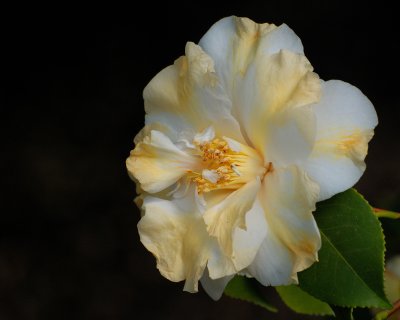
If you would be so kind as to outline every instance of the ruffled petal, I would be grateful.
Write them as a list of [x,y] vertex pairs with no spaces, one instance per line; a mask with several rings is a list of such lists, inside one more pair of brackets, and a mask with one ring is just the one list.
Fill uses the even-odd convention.
[[317,75],[312,72],[312,66],[304,56],[287,51],[282,51],[254,62],[250,65],[246,74],[242,76],[238,76],[236,80],[236,90],[234,94],[234,105],[241,106],[236,109],[236,117],[242,126],[244,134],[250,144],[263,153],[266,162],[271,161],[275,166],[286,165],[296,163],[307,158],[311,151],[315,140],[315,118],[310,105],[318,101],[320,97],[320,81]]
[[[215,60],[215,67],[225,89],[233,104],[233,114],[240,124],[243,135],[249,144],[263,152],[265,157],[272,156],[265,146],[275,144],[274,151],[278,153],[276,157],[291,163],[296,163],[286,156],[286,150],[293,150],[293,147],[302,148],[299,158],[311,151],[313,138],[313,124],[309,123],[304,127],[304,116],[298,121],[295,116],[288,120],[288,115],[277,114],[275,120],[272,115],[278,113],[287,113],[288,109],[308,105],[319,100],[319,80],[317,75],[312,72],[312,66],[304,56],[301,41],[290,28],[285,25],[278,27],[272,24],[258,24],[246,18],[228,17],[219,21],[204,35],[199,44]],[[267,137],[276,137],[270,125],[279,121],[280,128],[285,125],[290,128],[279,130],[290,134],[287,139],[291,144],[283,147],[278,142],[272,141],[266,141]],[[292,152],[291,156],[298,153]]]
[[233,89],[233,81],[238,74],[245,74],[248,65],[252,60],[264,55],[269,55],[274,54],[284,49],[297,53],[303,54],[303,47],[300,39],[288,26],[284,24],[278,27],[272,24],[258,24],[247,18],[242,18],[231,16],[222,19],[214,24],[202,38],[198,44],[214,59],[216,71],[223,83],[224,87],[231,96]]
[[207,270],[206,270],[203,275],[203,276],[200,280],[201,284],[203,288],[210,297],[215,301],[220,299],[223,293],[226,286],[233,277],[233,275],[224,277],[217,279],[211,279],[209,275]]
[[243,142],[238,123],[231,115],[231,102],[225,94],[214,69],[214,61],[199,46],[189,42],[186,46],[185,55],[176,60],[174,64],[166,68],[157,74],[146,87],[143,94],[145,103],[146,117],[146,124],[157,122],[162,123],[174,129],[178,132],[188,132],[194,134],[202,131],[208,127],[213,126],[217,136],[225,135]]
[[260,186],[260,180],[257,178],[235,191],[231,193],[218,203],[207,209],[203,216],[205,222],[207,226],[207,230],[210,235],[216,238],[222,250],[227,257],[232,257],[235,263],[236,256],[234,256],[233,247],[234,231],[238,228],[246,229],[246,215],[253,206]]
[[[210,279],[218,279],[225,276],[234,274],[239,272],[248,266],[253,261],[266,234],[265,221],[264,213],[260,203],[256,198],[255,202],[251,208],[245,215],[245,229],[238,227],[233,230],[229,229],[225,230],[227,237],[227,241],[231,242],[232,252],[228,255],[222,251],[224,249],[219,246],[214,246],[208,264],[208,272]],[[221,203],[224,201],[229,201],[228,197],[231,192],[225,191],[212,192],[215,194],[206,197],[208,204],[213,203]],[[229,233],[231,233],[231,238],[229,238]],[[224,228],[223,224],[220,228]],[[229,227],[229,225],[224,227]]]
[[210,238],[207,233],[203,220],[195,207],[190,200],[184,199],[170,201],[148,196],[144,199],[143,208],[145,214],[140,221],[138,226],[141,242],[157,258],[157,267],[162,275],[168,279],[175,282],[185,280],[184,291],[194,292],[198,292],[198,281],[201,277],[206,266],[211,246]]
[[324,200],[353,186],[362,175],[365,169],[364,160],[368,151],[368,144],[374,133],[374,129],[378,122],[376,113],[372,104],[360,90],[350,84],[336,80],[323,83],[321,101],[313,106],[317,121],[317,131],[315,147],[309,159],[305,162],[304,167],[310,177],[320,185],[320,194],[318,201]]
[[152,129],[147,135],[142,137],[144,139],[139,142],[136,140],[137,144],[134,150],[132,150],[129,157],[126,162],[127,169],[131,177],[138,180],[142,189],[150,193],[156,193],[170,186],[177,181],[190,169],[199,161],[197,159],[181,150],[176,146],[172,142],[166,135],[161,132]]
[[[321,245],[320,234],[312,213],[318,196],[318,186],[308,178],[306,174],[295,166],[291,166],[284,169],[277,169],[269,173],[264,179],[259,195],[259,199],[263,207],[267,226],[267,236],[253,264],[248,270],[264,284],[284,285],[296,280],[296,273],[307,268],[316,261],[318,257],[317,253]],[[265,270],[262,268],[266,264]]]

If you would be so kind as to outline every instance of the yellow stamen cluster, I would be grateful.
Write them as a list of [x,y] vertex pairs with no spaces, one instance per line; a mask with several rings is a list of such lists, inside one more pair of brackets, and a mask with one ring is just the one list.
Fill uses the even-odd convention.
[[193,181],[197,184],[197,189],[199,193],[208,192],[215,189],[222,188],[232,188],[234,184],[237,184],[237,177],[241,176],[237,167],[240,167],[240,161],[237,161],[240,154],[239,152],[235,152],[230,149],[226,141],[216,138],[211,141],[199,144],[198,146],[202,160],[203,168],[211,172],[215,177],[215,182],[211,181],[205,177],[202,173],[191,172]]

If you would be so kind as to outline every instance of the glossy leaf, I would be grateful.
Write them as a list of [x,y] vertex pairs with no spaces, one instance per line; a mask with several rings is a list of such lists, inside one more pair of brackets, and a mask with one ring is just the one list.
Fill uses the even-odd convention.
[[319,252],[319,261],[298,275],[301,288],[313,296],[332,305],[347,307],[371,307],[390,308],[390,304],[385,296],[383,288],[384,253],[384,238],[380,224],[372,209],[362,196],[354,190],[350,189],[327,200],[318,204],[317,209],[314,215],[321,233],[322,247]]
[[227,296],[245,301],[250,302],[257,305],[262,307],[272,312],[277,312],[277,308],[267,302],[265,298],[258,289],[254,279],[250,279],[242,276],[235,276],[228,284],[224,292]]
[[287,306],[297,313],[313,315],[332,315],[334,314],[332,310],[328,304],[317,299],[313,297],[304,291],[297,285],[292,285],[290,286],[285,286],[275,287],[278,293]]

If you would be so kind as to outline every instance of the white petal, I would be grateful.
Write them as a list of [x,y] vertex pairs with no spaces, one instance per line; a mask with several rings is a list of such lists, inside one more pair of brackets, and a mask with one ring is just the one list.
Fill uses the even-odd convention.
[[209,276],[213,279],[217,279],[222,278],[226,276],[234,275],[237,271],[231,258],[225,255],[222,251],[218,244],[217,240],[213,237],[213,241],[210,250],[210,254],[207,266]]
[[300,40],[294,32],[286,25],[282,25],[278,27],[272,24],[257,24],[249,19],[231,16],[222,19],[213,25],[200,41],[199,45],[214,59],[216,71],[223,82],[224,86],[228,93],[233,93],[232,81],[238,73],[244,73],[248,63],[257,56],[270,55],[278,52],[284,49],[303,54],[303,47]]
[[139,232],[141,241],[148,250],[153,253],[157,260],[157,267],[160,271],[162,275],[172,281],[179,281],[186,280],[184,290],[191,292],[197,292],[198,288],[198,281],[201,277],[208,260],[211,242],[206,230],[205,225],[196,207],[191,199],[182,199],[170,201],[148,196],[144,198],[143,208],[145,213],[138,225]]
[[186,46],[186,55],[176,60],[174,64],[164,69],[153,78],[144,90],[143,94],[145,102],[146,118],[146,124],[160,122],[178,131],[192,131],[196,134],[213,125],[217,136],[227,135],[238,140],[243,141],[238,123],[231,115],[231,103],[220,84],[214,69],[214,61],[198,46],[189,42]]
[[250,266],[245,270],[265,286],[273,285],[271,286],[288,285],[294,283],[292,275],[293,274],[294,256],[292,252],[279,240],[272,230],[268,229],[265,239],[260,247],[256,257]]
[[304,51],[302,43],[299,37],[295,33],[292,29],[285,24],[283,24],[274,29],[267,35],[266,39],[261,42],[261,47],[259,50],[263,53],[271,55],[277,53],[282,50],[287,50],[296,53],[300,54],[304,54]]
[[233,261],[237,270],[241,270],[249,266],[253,261],[259,250],[261,245],[265,238],[267,232],[267,228],[263,209],[258,199],[256,199],[252,208],[246,213],[246,229],[238,228],[234,229],[233,242]]
[[290,164],[302,159],[311,152],[315,137],[315,119],[309,105],[318,101],[320,97],[320,81],[317,75],[312,72],[312,66],[305,57],[288,51],[280,51],[280,52],[251,63],[246,74],[237,77],[235,83],[234,104],[241,107],[234,110],[236,116],[242,127],[245,136],[257,150],[263,152],[265,158],[277,165],[276,161],[286,160],[281,165]]
[[[317,101],[319,97],[319,79],[312,71],[312,67],[303,54],[303,48],[300,40],[288,26],[284,25],[277,27],[272,24],[257,24],[247,18],[227,17],[214,24],[201,40],[199,44],[214,60],[216,70],[228,95],[233,103],[233,114],[240,124],[242,132],[248,143],[261,151],[265,151],[266,137],[275,135],[268,131],[269,123],[269,115],[285,108],[303,106]],[[292,136],[293,145],[302,138],[307,142],[300,141],[304,146],[311,137],[301,135],[310,130],[301,129],[296,132],[302,134]],[[271,119],[271,123],[276,122],[276,119]]]
[[208,209],[206,211],[203,217],[206,224],[209,234],[217,238],[219,244],[224,252],[228,256],[232,256],[233,252],[233,237],[235,229],[238,228],[246,229],[246,213],[253,207],[260,185],[260,179],[255,179],[228,195],[224,200]]
[[317,139],[330,138],[335,135],[340,134],[344,131],[351,132],[356,128],[362,130],[374,128],[378,123],[377,114],[370,100],[357,88],[348,83],[338,80],[331,80],[322,83],[322,94],[320,102],[314,105],[314,109],[318,120],[318,130]]
[[373,135],[373,130],[378,122],[377,116],[372,104],[360,90],[350,84],[336,80],[323,83],[321,101],[313,106],[317,121],[317,132],[315,148],[304,167],[310,177],[320,185],[320,194],[319,201],[326,199],[353,186],[359,180],[365,169],[364,159],[368,150],[368,143]]
[[297,272],[301,271],[310,266],[317,258],[317,252],[320,247],[320,235],[314,219],[311,213],[315,208],[315,202],[319,188],[312,182],[299,170],[294,165],[285,169],[277,169],[267,175],[264,179],[259,198],[264,208],[266,236],[253,262],[246,270],[260,282],[265,285],[288,285],[297,282]]
[[[284,169],[277,169],[269,173],[264,179],[259,198],[264,210],[266,222],[268,226],[267,236],[254,263],[249,270],[264,283],[268,283],[276,285],[282,285],[290,283],[289,279],[296,279],[296,273],[307,268],[317,260],[317,253],[321,245],[321,241],[318,228],[312,214],[318,194],[318,186],[307,178],[306,174],[295,166],[291,166]],[[267,262],[268,267],[262,270],[262,264]],[[276,262],[272,261],[276,258]]]
[[216,301],[220,299],[223,293],[226,286],[233,277],[233,275],[217,279],[212,279],[210,278],[207,270],[206,269],[200,281],[202,285],[202,286],[206,292],[212,299]]
[[156,193],[170,186],[178,180],[191,168],[197,163],[197,159],[177,148],[166,135],[159,131],[151,130],[148,136],[143,137],[142,141],[138,142],[134,150],[132,150],[130,155],[126,162],[128,171],[131,176],[139,181],[142,189],[151,193]]
[[259,137],[260,141],[264,141],[264,147],[263,147],[265,162],[271,162],[276,167],[284,166],[301,163],[307,159],[312,151],[315,142],[316,124],[315,116],[310,105],[298,108],[291,108],[277,114],[272,117],[265,126],[264,136]]

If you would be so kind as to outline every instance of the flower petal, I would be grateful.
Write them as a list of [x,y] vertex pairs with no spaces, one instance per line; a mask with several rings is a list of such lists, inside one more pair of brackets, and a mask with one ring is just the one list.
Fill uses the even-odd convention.
[[[266,234],[265,219],[263,210],[259,201],[257,199],[253,206],[246,214],[245,219],[246,229],[235,228],[232,235],[232,240],[228,239],[228,241],[233,241],[232,246],[232,254],[227,256],[221,250],[220,246],[214,246],[208,263],[208,267],[209,277],[212,279],[218,279],[225,276],[234,274],[244,269],[253,261]],[[226,191],[219,191],[220,195],[218,196],[212,196],[213,201],[220,202],[230,193]],[[211,197],[207,197],[209,202]]]
[[188,130],[194,134],[202,131],[208,127],[213,126],[217,136],[226,135],[243,142],[238,124],[231,114],[231,102],[225,94],[214,69],[214,61],[201,48],[193,43],[187,42],[185,55],[176,60],[174,64],[166,68],[157,74],[145,88],[143,94],[145,102],[146,118],[146,124],[157,122],[163,123],[179,132]]
[[142,189],[151,193],[156,193],[170,186],[182,177],[197,161],[194,157],[182,151],[174,145],[168,137],[161,132],[152,129],[148,135],[143,137],[142,141],[138,142],[134,150],[132,150],[130,155],[126,162],[128,171],[132,178],[137,179],[140,183]]
[[234,104],[240,106],[236,111],[236,116],[244,131],[245,136],[257,150],[263,152],[264,158],[276,165],[286,165],[295,163],[306,158],[311,152],[315,137],[315,120],[310,104],[317,102],[320,97],[320,81],[317,75],[312,72],[312,66],[304,56],[287,51],[282,51],[254,62],[249,66],[248,71],[244,76],[237,77]]
[[148,250],[153,253],[157,260],[157,267],[162,275],[172,281],[179,281],[186,280],[184,290],[191,292],[197,292],[198,288],[198,281],[201,277],[206,266],[210,249],[210,239],[207,233],[203,220],[190,200],[184,199],[169,201],[149,196],[144,199],[143,207],[145,214],[139,222],[138,227],[141,241]]
[[246,229],[238,228],[235,229],[233,235],[233,260],[236,270],[240,271],[247,267],[252,263],[258,252],[265,238],[267,231],[263,209],[259,200],[256,197],[253,207],[246,213]]
[[317,260],[317,253],[321,245],[321,241],[318,228],[312,214],[318,194],[318,186],[307,177],[305,173],[295,166],[291,166],[284,169],[277,169],[271,172],[265,177],[260,191],[259,198],[264,210],[267,227],[267,235],[254,262],[248,269],[251,274],[264,284],[283,285],[288,284],[296,279],[296,273],[306,269]]
[[294,283],[293,275],[294,255],[282,242],[274,233],[271,229],[268,229],[267,234],[255,258],[251,264],[245,271],[258,280],[262,284],[266,286],[272,285],[270,286],[288,285]]
[[224,277],[217,279],[211,279],[209,275],[207,270],[206,269],[203,275],[203,276],[200,280],[202,286],[209,296],[216,301],[220,299],[223,293],[226,286],[233,277],[233,275]]
[[298,164],[307,159],[312,151],[315,142],[316,126],[315,116],[310,105],[297,108],[289,108],[273,116],[265,125],[264,132],[258,131],[253,132],[259,136],[252,139],[264,144],[263,150],[264,152],[264,158],[266,163],[271,162],[276,167],[282,167],[294,164]]
[[317,120],[317,134],[315,147],[309,159],[305,162],[304,167],[310,177],[320,185],[320,195],[318,201],[329,198],[335,194],[346,190],[354,185],[362,175],[365,169],[364,160],[368,151],[368,143],[373,135],[373,130],[378,122],[377,116],[372,104],[360,90],[350,84],[337,80],[333,80],[323,83],[321,101],[313,106]]
[[218,244],[217,240],[212,236],[212,246],[211,246],[209,259],[207,264],[208,274],[211,279],[218,279],[222,278],[226,276],[234,275],[237,271],[231,258],[225,255],[222,251]]
[[[295,107],[307,105],[318,100],[319,96],[319,80],[317,75],[313,73],[311,65],[303,54],[303,49],[300,39],[285,25],[278,27],[272,24],[258,24],[246,18],[228,17],[217,22],[204,36],[199,43],[214,60],[216,70],[228,95],[233,103],[233,114],[241,125],[242,133],[249,144],[266,153],[265,149],[267,136],[275,136],[268,131],[268,116],[289,107]],[[313,137],[308,136],[310,130],[301,129],[296,131],[307,136],[293,134],[290,140],[293,146],[299,145],[295,142],[304,139],[299,143],[305,146]],[[270,123],[277,122],[271,119]],[[310,151],[310,146],[306,150]]]
[[301,41],[293,31],[288,26],[284,24],[278,27],[272,24],[258,24],[247,18],[239,18],[234,16],[230,16],[222,19],[213,25],[200,41],[199,44],[213,59],[215,63],[216,72],[222,80],[225,88],[230,95],[233,91],[233,85],[232,80],[235,79],[236,75],[245,73],[248,63],[257,56],[274,54],[284,49],[303,54],[303,47]]
[[[235,191],[231,193],[218,203],[214,200],[217,204],[207,209],[203,216],[205,222],[207,226],[207,230],[211,236],[216,237],[221,248],[226,255],[233,258],[234,264],[237,258],[239,258],[239,262],[241,257],[236,257],[233,249],[234,235],[236,228],[240,228],[246,230],[246,215],[253,206],[260,186],[260,180],[257,178]],[[209,205],[212,201],[209,197],[206,201]]]

